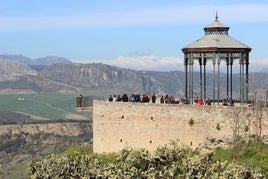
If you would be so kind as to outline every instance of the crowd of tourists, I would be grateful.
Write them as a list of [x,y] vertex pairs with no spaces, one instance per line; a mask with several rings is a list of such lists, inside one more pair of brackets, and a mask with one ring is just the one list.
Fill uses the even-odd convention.
[[[156,95],[154,93],[150,93],[140,94],[134,93],[129,96],[126,94],[121,95],[123,96],[117,95],[109,95],[107,101],[112,102],[133,102],[152,103],[156,103],[157,99]],[[166,96],[161,96],[159,100],[158,99],[158,103],[169,104],[190,104],[190,101],[186,98],[179,98],[175,99],[173,96],[169,95],[164,95]],[[212,102],[210,98],[206,98],[205,100],[200,97],[195,93],[194,96],[193,100],[194,104],[199,105],[206,105],[210,106],[212,103]],[[225,106],[234,106],[234,100],[230,97],[231,98],[226,98],[223,100],[222,101],[222,105]]]
[[[147,93],[145,94],[131,94],[128,98],[128,95],[127,94],[123,94],[122,97],[119,95],[109,95],[107,101],[112,102],[135,102],[152,103],[156,103],[157,99],[156,95],[152,93]],[[189,102],[187,98],[180,98],[176,99],[172,96],[170,95],[165,95],[165,97],[163,96],[161,96],[158,103],[173,104],[189,104]]]
[[127,94],[123,94],[122,97],[119,95],[109,95],[108,101],[113,102],[140,102],[149,103],[151,101],[153,103],[157,102],[156,101],[156,96],[153,94],[148,93],[146,94],[131,94],[129,98]]
[[[194,103],[198,105],[211,105],[212,102],[210,98],[206,98],[206,100],[204,100],[195,93],[194,96]],[[233,101],[232,97],[228,98],[224,98],[222,101],[222,105],[225,106],[234,106],[234,99]]]
[[[190,104],[190,101],[186,98],[179,98],[175,99],[173,96],[169,95],[161,96],[160,99],[157,100],[157,96],[153,93],[148,93],[142,94],[134,93],[129,96],[126,94],[121,95],[123,96],[117,95],[109,95],[107,101],[112,102],[133,102],[152,103],[156,103],[171,104]],[[204,100],[195,93],[193,99],[193,104],[200,105],[210,105],[213,103],[212,102],[210,98],[206,98],[206,100]],[[230,97],[231,98],[226,98],[222,100],[222,105],[225,106],[234,106],[234,100]],[[77,107],[82,107],[83,95],[82,97],[82,94],[77,97]]]

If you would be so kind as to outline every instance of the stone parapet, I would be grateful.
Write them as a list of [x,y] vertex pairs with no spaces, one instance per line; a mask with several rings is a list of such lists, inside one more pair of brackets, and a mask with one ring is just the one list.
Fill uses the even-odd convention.
[[169,104],[135,103],[127,102],[110,102],[93,100],[93,150],[98,153],[103,152],[113,152],[118,151],[126,147],[141,148],[145,148],[149,150],[154,150],[159,146],[163,146],[173,140],[177,140],[193,147],[197,147],[209,139],[233,140],[237,136],[241,136],[248,137],[252,135],[259,135],[264,136],[268,134],[267,126],[268,128],[267,108],[263,108],[261,117],[257,115],[257,111],[254,107],[242,106],[223,106],[217,105],[213,106],[205,106]]

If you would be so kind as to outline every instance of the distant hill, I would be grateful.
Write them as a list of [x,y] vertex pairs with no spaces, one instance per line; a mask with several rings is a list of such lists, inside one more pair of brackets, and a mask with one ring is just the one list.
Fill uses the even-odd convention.
[[66,63],[71,62],[67,59],[62,57],[51,56],[47,56],[45,57],[34,59],[32,64],[30,65],[46,65],[46,66],[50,65],[54,63]]
[[7,59],[8,60],[0,60],[0,81],[16,81],[19,77],[24,76],[33,75],[31,76],[36,76],[39,74],[34,70],[32,70],[29,66],[22,63],[20,63],[17,61],[15,61]]
[[34,59],[29,58],[22,55],[6,55],[2,54],[1,56],[0,54],[0,59],[3,60],[17,61],[24,64],[32,66],[46,66],[50,65],[54,63],[67,62],[71,62],[67,59],[62,57],[51,56],[48,56],[40,58]]
[[[28,65],[22,64],[18,62],[6,60],[0,60],[0,90],[5,91],[5,89],[18,90],[31,90],[35,92],[50,92],[77,93],[82,93],[86,95],[92,95],[106,97],[117,94],[121,95],[125,93],[129,94],[134,93],[145,93],[149,92],[154,93],[159,96],[168,94],[177,97],[184,97],[184,72],[177,71],[169,72],[140,71],[120,68],[99,63],[94,63],[84,64],[67,62],[55,63],[40,69],[36,70],[31,69]],[[264,88],[268,89],[268,73],[249,73],[249,84],[250,92],[253,92],[255,89]],[[240,74],[233,74],[233,96],[239,99],[240,82],[239,84]],[[213,77],[211,73],[207,73],[207,95],[211,97],[213,92]],[[226,74],[221,73],[221,93],[224,97],[224,93],[226,90]],[[199,72],[194,72],[194,91],[199,93]],[[47,58],[43,58],[41,62]]]
[[181,94],[181,90],[179,88],[179,84],[181,84],[183,80],[183,72],[161,72],[139,71],[127,69],[123,69],[99,63],[86,64],[72,63],[59,63],[51,65],[40,72],[40,75],[51,80],[65,83],[69,85],[83,88],[85,91],[100,90],[100,89],[104,90],[108,93],[116,94],[127,93],[141,93],[154,92],[157,94]]
[[23,91],[24,90],[36,92],[42,92],[40,91],[51,92],[69,92],[67,93],[81,91],[81,89],[62,83],[48,79],[44,78],[40,76],[38,71],[32,69],[27,65],[17,62],[19,61],[7,60],[0,60],[0,90],[4,91],[8,89],[9,90]]
[[22,55],[7,55],[1,54],[0,57],[1,60],[8,60],[17,61],[23,64],[27,64],[27,65],[31,64],[33,60],[30,58],[26,57]]

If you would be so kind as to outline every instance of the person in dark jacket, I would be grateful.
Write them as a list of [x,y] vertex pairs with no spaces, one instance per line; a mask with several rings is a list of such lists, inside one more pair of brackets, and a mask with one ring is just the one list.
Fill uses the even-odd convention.
[[152,96],[152,103],[155,103],[156,101],[156,97],[154,93]]

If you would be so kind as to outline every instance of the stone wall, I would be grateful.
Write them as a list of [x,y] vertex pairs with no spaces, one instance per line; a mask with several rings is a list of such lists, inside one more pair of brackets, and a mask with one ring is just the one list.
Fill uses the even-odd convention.
[[262,117],[258,118],[256,109],[252,107],[236,105],[237,106],[202,106],[190,105],[168,104],[134,103],[114,102],[100,101],[94,100],[93,105],[93,148],[94,152],[109,152],[118,151],[127,146],[135,148],[145,148],[149,150],[153,150],[160,146],[167,144],[172,140],[177,140],[193,147],[197,147],[209,139],[214,138],[224,140],[232,140],[237,135],[246,137],[252,135],[259,135],[263,136],[268,134],[268,128],[267,108],[263,108]]

